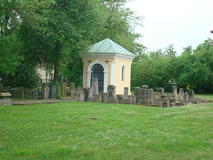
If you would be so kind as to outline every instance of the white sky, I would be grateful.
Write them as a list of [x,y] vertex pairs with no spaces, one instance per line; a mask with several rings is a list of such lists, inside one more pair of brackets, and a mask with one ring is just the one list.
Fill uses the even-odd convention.
[[140,42],[151,50],[163,49],[169,45],[173,43],[175,50],[179,53],[181,53],[183,47],[190,45],[194,48],[208,38],[212,38],[213,34],[210,33],[210,30],[213,30],[213,0],[130,0],[127,5],[137,16],[143,16],[143,28],[135,28],[135,31],[140,33],[144,36],[140,40]]

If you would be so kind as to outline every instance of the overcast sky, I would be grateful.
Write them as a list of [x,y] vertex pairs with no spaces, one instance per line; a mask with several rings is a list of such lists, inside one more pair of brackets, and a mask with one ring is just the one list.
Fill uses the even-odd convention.
[[160,48],[164,49],[166,47],[171,44],[173,44],[175,49],[178,53],[181,53],[183,47],[190,45],[194,48],[200,43],[209,38],[213,38],[213,34],[210,33],[210,30],[213,30],[213,0],[129,0],[131,1],[126,5],[133,10],[137,16],[143,16],[143,28],[135,28],[135,32],[140,32],[143,36],[140,40],[141,43],[148,47],[149,50],[156,50]]

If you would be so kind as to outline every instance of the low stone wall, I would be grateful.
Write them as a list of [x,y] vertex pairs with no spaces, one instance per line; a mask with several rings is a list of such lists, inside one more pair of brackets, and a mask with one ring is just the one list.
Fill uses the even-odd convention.
[[152,89],[145,85],[144,86],[135,88],[135,94],[133,95],[128,95],[129,91],[129,88],[124,88],[124,94],[122,95],[115,95],[116,91],[116,87],[111,85],[109,85],[107,89],[107,93],[103,93],[99,94],[98,91],[98,82],[95,78],[93,81],[94,83],[92,88],[86,88],[82,90],[80,96],[79,101],[87,102],[96,102],[109,103],[128,104],[143,105],[147,106],[166,107],[183,106],[192,103],[194,104],[203,103],[211,102],[209,101],[197,98],[194,97],[194,92],[193,90],[189,90],[189,92],[184,92],[183,88],[179,88],[179,94],[176,86],[173,87],[172,93],[166,93],[164,92],[164,88],[160,88]]
[[[35,99],[33,100],[42,99],[53,99],[67,97],[67,99],[71,99],[76,101],[87,102],[97,102],[108,103],[127,104],[142,105],[149,106],[164,107],[183,106],[192,103],[196,104],[210,102],[205,100],[194,97],[194,90],[189,90],[188,92],[184,92],[183,88],[178,88],[174,85],[171,93],[165,93],[164,88],[157,88],[153,89],[145,85],[141,87],[136,87],[133,95],[129,95],[129,88],[125,86],[123,95],[116,95],[116,87],[110,84],[107,89],[107,93],[99,93],[98,88],[98,80],[94,78],[93,83],[91,88],[81,88],[81,86],[75,86],[75,83],[68,83],[64,82],[58,85],[50,84],[46,84],[41,87],[33,89],[20,88],[10,89],[10,91],[12,98],[16,98]],[[10,96],[0,96],[0,105],[11,104]]]

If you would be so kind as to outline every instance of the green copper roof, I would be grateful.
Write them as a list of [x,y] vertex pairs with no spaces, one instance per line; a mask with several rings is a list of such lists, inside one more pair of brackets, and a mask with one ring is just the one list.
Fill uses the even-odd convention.
[[111,40],[112,39],[106,38],[108,39],[105,39],[91,46],[89,50],[88,49],[88,53],[95,54],[117,54],[129,56],[134,56],[135,58],[135,55],[129,51],[124,48],[120,45]]

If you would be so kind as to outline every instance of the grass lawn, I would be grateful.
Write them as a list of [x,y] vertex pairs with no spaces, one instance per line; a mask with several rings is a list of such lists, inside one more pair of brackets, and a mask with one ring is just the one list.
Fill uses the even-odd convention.
[[0,107],[0,160],[93,160],[213,160],[213,103],[209,104],[202,104],[183,107],[167,108],[160,108],[129,105],[109,104],[64,102],[55,104],[45,104],[26,106],[18,106]]
[[213,94],[200,94],[196,95],[196,97],[208,100],[213,100]]

